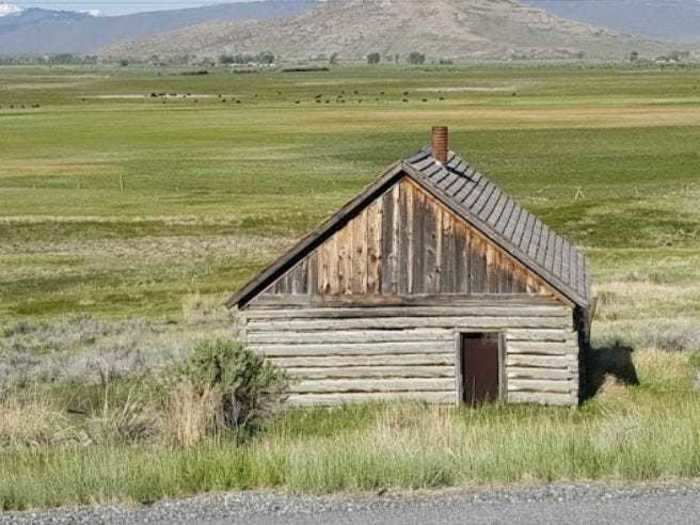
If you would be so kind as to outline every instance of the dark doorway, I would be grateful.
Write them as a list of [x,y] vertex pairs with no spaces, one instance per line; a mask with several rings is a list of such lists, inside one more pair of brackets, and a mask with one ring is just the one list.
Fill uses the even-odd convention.
[[459,356],[461,377],[461,398],[463,402],[471,406],[477,405],[486,402],[495,401],[499,399],[501,369],[500,360],[500,333],[463,333],[460,338]]

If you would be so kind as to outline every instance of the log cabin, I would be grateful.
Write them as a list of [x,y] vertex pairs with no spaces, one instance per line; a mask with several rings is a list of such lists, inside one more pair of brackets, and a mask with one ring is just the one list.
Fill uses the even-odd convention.
[[588,345],[590,326],[590,283],[586,258],[574,245],[531,214],[467,161],[448,149],[448,128],[434,127],[430,146],[394,164],[333,216],[249,282],[226,302],[238,311],[241,338],[253,350],[289,372],[293,379],[289,403],[296,405],[332,405],[380,400],[421,400],[432,403],[477,404],[492,401],[576,406],[580,399],[583,356]]

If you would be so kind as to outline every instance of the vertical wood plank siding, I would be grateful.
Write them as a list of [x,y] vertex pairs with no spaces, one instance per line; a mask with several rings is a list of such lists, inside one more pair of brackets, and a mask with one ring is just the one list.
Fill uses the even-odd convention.
[[[282,295],[341,296],[439,294],[513,294],[555,296],[555,292],[536,275],[528,270],[433,198],[408,178],[404,178],[347,223],[268,288],[264,294]],[[530,245],[532,252],[554,253],[556,247],[549,242]],[[547,261],[553,266],[554,255]]]
[[575,405],[578,400],[578,346],[571,308],[552,301],[474,300],[458,304],[450,303],[378,305],[360,302],[348,305],[320,306],[307,296],[306,302],[277,300],[263,301],[241,312],[245,320],[244,336],[250,348],[288,371],[294,380],[289,403],[297,405],[330,405],[349,402],[394,399],[416,399],[439,403],[457,403],[456,342],[458,332],[493,331],[504,334],[506,343],[505,371],[507,401],[567,405]]

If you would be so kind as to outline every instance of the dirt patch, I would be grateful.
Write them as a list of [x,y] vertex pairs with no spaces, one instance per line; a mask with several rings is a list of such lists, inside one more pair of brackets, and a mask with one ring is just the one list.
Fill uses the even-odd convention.
[[153,96],[149,93],[147,94],[111,94],[95,95],[79,98],[109,100],[132,99],[146,99],[165,98],[170,99],[191,98],[206,99],[222,97],[235,97],[241,95],[229,94],[220,94],[222,95],[190,93],[183,94],[175,93],[157,94],[157,96]]
[[418,92],[443,92],[447,93],[452,92],[512,92],[517,90],[516,86],[499,86],[495,87],[483,86],[462,86],[460,87],[431,87],[414,89]]

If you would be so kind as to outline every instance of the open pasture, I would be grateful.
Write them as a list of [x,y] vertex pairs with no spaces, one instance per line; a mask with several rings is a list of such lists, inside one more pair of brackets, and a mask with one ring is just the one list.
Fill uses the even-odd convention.
[[698,316],[700,257],[698,199],[700,195],[700,69],[661,70],[555,67],[395,67],[339,68],[327,72],[183,75],[183,71],[122,68],[3,68],[0,76],[0,316],[5,319],[82,313],[112,317],[179,317],[183,297],[193,293],[220,298],[237,287],[265,263],[345,202],[390,164],[426,143],[431,124],[450,125],[452,146],[548,222],[583,246],[593,261],[599,291],[611,288],[607,297],[623,298],[633,288],[635,303],[646,295],[655,297],[653,307],[629,309],[627,301],[614,305],[615,322],[639,321],[640,315]]
[[[124,68],[0,68],[0,509],[128,500],[146,502],[200,491],[255,488],[322,492],[587,479],[622,481],[697,478],[700,474],[698,392],[700,373],[700,69],[670,69],[485,66],[401,68],[395,67],[336,68],[328,72],[183,75],[181,70]],[[452,146],[545,221],[584,248],[592,263],[598,304],[593,325],[590,389],[598,395],[579,410],[498,405],[477,410],[417,405],[365,406],[284,414],[243,444],[221,434],[191,447],[172,445],[172,407],[158,380],[161,368],[182,360],[198,339],[231,336],[231,322],[221,305],[225,297],[393,163],[426,144],[431,125],[449,125]],[[188,414],[206,412],[188,405]]]

